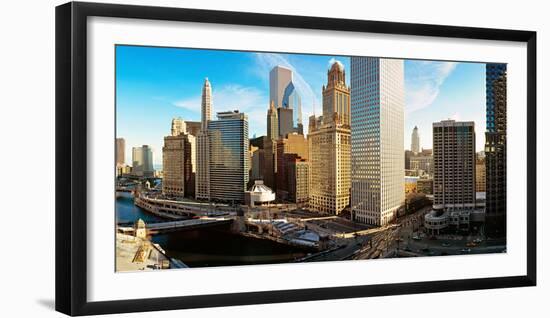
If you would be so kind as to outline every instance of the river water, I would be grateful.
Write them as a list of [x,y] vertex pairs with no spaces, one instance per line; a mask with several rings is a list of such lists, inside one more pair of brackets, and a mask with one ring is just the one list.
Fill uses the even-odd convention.
[[[228,226],[216,226],[218,227],[170,233],[161,235],[154,235],[151,240],[161,245],[169,257],[175,258],[180,260],[190,267],[224,266],[237,265],[266,264],[290,262],[307,254],[302,250],[267,240],[246,237],[231,233]],[[126,193],[116,199],[116,209],[117,223],[134,222],[140,218],[146,222],[164,221],[163,219],[147,212],[133,204],[133,199],[130,194]]]

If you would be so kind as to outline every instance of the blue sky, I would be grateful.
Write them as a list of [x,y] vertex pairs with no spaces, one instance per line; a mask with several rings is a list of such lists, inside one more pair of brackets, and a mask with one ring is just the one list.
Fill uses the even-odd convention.
[[[269,71],[276,65],[283,65],[293,70],[294,82],[302,98],[302,108],[305,128],[307,132],[307,118],[314,113],[321,115],[321,88],[326,82],[326,73],[332,61],[339,60],[349,70],[349,58],[338,56],[284,54],[191,49],[117,46],[116,61],[117,137],[126,138],[126,162],[131,163],[131,147],[146,144],[153,148],[155,165],[161,163],[163,137],[169,134],[171,118],[179,116],[187,120],[200,121],[200,96],[204,78],[208,76],[213,88],[213,117],[217,111],[238,109],[249,116],[250,136],[266,135],[266,114],[269,98]],[[476,120],[477,140],[477,151],[482,150],[485,112],[485,64],[420,61],[405,60],[406,107],[405,132],[405,149],[410,148],[410,135],[414,126],[418,126],[421,140],[421,147],[431,148],[431,124],[442,119]],[[346,76],[349,84],[349,71]]]

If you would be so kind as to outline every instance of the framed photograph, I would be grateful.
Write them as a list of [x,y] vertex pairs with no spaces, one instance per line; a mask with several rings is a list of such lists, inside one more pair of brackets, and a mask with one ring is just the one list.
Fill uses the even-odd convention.
[[536,285],[536,32],[526,31],[156,7],[72,2],[56,7],[56,310],[71,315],[84,315],[483,289]]

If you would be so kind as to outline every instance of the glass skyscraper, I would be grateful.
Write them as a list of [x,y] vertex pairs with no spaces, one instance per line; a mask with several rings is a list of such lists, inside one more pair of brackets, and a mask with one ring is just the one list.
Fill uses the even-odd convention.
[[485,136],[486,192],[486,232],[490,235],[504,236],[506,232],[506,205],[507,201],[506,190],[506,159],[507,107],[506,95],[507,71],[507,64],[490,63],[486,65],[486,132]]
[[217,120],[208,122],[208,129],[210,149],[209,173],[210,177],[210,199],[229,202],[243,202],[247,184],[249,180],[249,167],[250,163],[249,148],[249,133],[248,120],[246,115],[237,111],[217,112]]

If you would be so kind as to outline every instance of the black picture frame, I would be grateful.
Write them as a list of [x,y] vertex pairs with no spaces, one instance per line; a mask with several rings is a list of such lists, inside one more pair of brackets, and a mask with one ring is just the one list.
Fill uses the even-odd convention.
[[[210,307],[377,296],[530,286],[536,286],[536,32],[511,30],[357,20],[190,9],[161,7],[71,2],[56,7],[56,158],[56,274],[56,287],[55,304],[56,310],[69,315],[84,315]],[[86,219],[87,195],[87,72],[87,18],[91,16],[195,22],[326,30],[333,30],[371,33],[524,42],[527,46],[527,190],[526,216],[527,220],[527,274],[522,276],[436,281],[341,287],[302,289],[224,294],[91,302],[87,302],[87,223]]]

